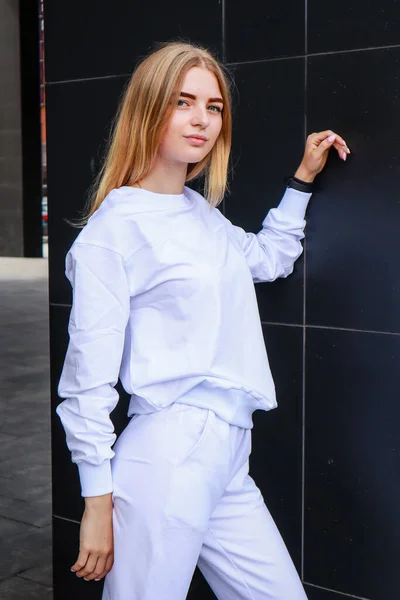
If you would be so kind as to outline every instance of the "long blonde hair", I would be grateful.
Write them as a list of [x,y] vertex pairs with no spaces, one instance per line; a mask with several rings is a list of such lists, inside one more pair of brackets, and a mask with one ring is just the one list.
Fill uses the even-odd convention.
[[166,127],[178,101],[182,83],[188,71],[193,67],[205,68],[214,74],[217,79],[224,104],[221,131],[211,151],[198,163],[188,165],[186,182],[200,175],[204,175],[205,180],[204,189],[205,196],[211,205],[216,206],[222,201],[227,185],[228,164],[231,144],[232,127],[231,100],[228,78],[222,66],[205,48],[182,42],[170,42],[148,55],[136,68],[125,91],[115,118],[104,163],[94,183],[86,215],[82,221],[84,223],[98,208],[106,196],[112,189],[137,183],[150,172]]

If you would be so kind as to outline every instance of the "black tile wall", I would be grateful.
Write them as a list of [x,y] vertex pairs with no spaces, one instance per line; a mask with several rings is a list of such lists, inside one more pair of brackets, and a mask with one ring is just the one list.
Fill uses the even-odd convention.
[[[348,600],[349,596],[331,590],[323,589],[323,588],[305,584],[304,586],[307,596],[308,600]],[[353,595],[353,600],[357,600]]]
[[339,327],[396,332],[400,332],[400,312],[398,308],[398,290],[400,286],[400,274],[397,264],[400,251],[400,238],[398,234],[400,211],[398,184],[400,169],[400,148],[397,133],[400,129],[400,48],[395,49],[315,57],[310,58],[308,64],[308,90],[307,107],[309,131],[330,127],[344,135],[352,151],[349,161],[345,164],[333,155],[320,179],[320,189],[309,210],[307,244],[307,323]]
[[397,0],[370,0],[366,2],[362,0],[327,0],[323,2],[316,0],[308,0],[308,53],[335,51],[341,51],[349,49],[366,48],[400,44],[400,7]]
[[[296,262],[294,274],[286,280],[256,286],[265,339],[276,384],[279,408],[268,413],[255,413],[251,472],[266,500],[299,571],[303,571],[308,600],[339,600],[346,597],[395,600],[399,584],[396,559],[400,551],[396,508],[400,498],[396,364],[399,359],[400,336],[385,333],[400,333],[397,289],[400,285],[396,259],[400,252],[398,230],[400,204],[398,196],[399,157],[400,48],[385,48],[400,44],[398,3],[394,0],[305,2],[267,3],[253,0],[244,7],[232,0],[208,0],[198,9],[192,5],[179,8],[179,16],[162,2],[134,6],[123,0],[114,3],[112,20],[107,3],[45,3],[47,77],[51,332],[53,410],[59,402],[56,388],[66,348],[70,287],[64,275],[64,256],[78,232],[65,222],[78,217],[102,154],[110,123],[127,77],[138,58],[157,42],[181,36],[204,44],[225,57],[236,79],[231,191],[223,206],[231,222],[257,233],[268,210],[277,205],[285,189],[284,177],[294,172],[302,158],[306,133],[332,127],[347,139],[353,154],[345,165],[332,152],[308,211],[306,254]],[[54,518],[55,598],[101,598],[101,587],[79,581],[68,570],[76,557],[82,508],[76,467],[71,463],[59,417],[53,416],[53,456],[54,514],[73,521]],[[215,598],[199,572],[195,574],[188,598],[208,600]],[[118,433],[126,424],[127,397],[122,392],[120,405],[112,416]],[[306,315],[306,371],[303,375],[303,329],[304,311]],[[302,388],[306,382],[304,432]],[[302,477],[303,443],[305,447],[305,481]],[[79,78],[79,82],[55,83]]]
[[179,4],[174,7],[162,0],[151,2],[130,2],[119,0],[113,3],[111,13],[109,2],[81,2],[74,0],[67,3],[46,1],[45,5],[46,46],[49,50],[46,54],[46,77],[48,82],[122,74],[129,74],[138,58],[145,55],[152,49],[155,42],[163,42],[173,39],[188,39],[193,42],[200,43],[221,54],[222,48],[222,8],[220,0],[206,0],[194,10],[192,4]]
[[80,524],[55,517],[53,520],[53,556],[55,557],[53,574],[54,584],[54,600],[69,600],[72,598],[90,600],[101,600],[103,585],[103,581],[97,582],[87,582],[77,576],[70,570],[72,565],[76,562],[79,551],[79,532]]
[[306,362],[306,414],[305,443],[306,459],[305,482],[305,538],[304,577],[307,582],[366,598],[377,600],[397,600],[400,581],[398,568],[400,519],[398,508],[400,493],[399,469],[400,465],[398,382],[398,367],[400,359],[400,336],[393,335],[318,329],[307,329]]
[[[304,148],[304,59],[240,65],[233,70],[237,90],[235,98],[232,164],[232,192],[226,199],[224,205],[226,214],[231,221],[249,231],[257,232],[261,229],[263,220],[269,209],[277,206],[285,190],[285,178],[296,170],[301,161]],[[300,258],[295,267],[295,274],[288,279],[256,286],[262,320],[268,322],[303,323],[303,264]]]
[[285,2],[265,2],[261,0],[250,0],[245,7],[239,2],[230,1],[226,3],[226,53],[228,62],[238,62],[260,60],[278,57],[302,55],[305,50],[305,3],[289,0]]
[[94,175],[98,170],[104,150],[106,138],[124,86],[127,80],[124,76],[115,78],[51,85],[47,85],[47,147],[48,157],[49,232],[50,258],[49,262],[50,282],[49,290],[50,302],[67,304],[71,302],[71,294],[70,285],[64,274],[65,255],[79,231],[67,222],[77,219],[81,216]]
[[276,386],[278,408],[268,412],[259,411],[254,414],[254,427],[252,434],[251,474],[262,493],[266,504],[272,515],[288,548],[296,567],[300,570],[301,550],[301,502],[302,490],[301,486],[302,468],[302,362],[303,332],[302,327],[264,326],[264,335],[272,372]]
[[190,588],[187,596],[187,600],[217,600],[214,594],[199,570],[200,569],[196,569],[194,574]]

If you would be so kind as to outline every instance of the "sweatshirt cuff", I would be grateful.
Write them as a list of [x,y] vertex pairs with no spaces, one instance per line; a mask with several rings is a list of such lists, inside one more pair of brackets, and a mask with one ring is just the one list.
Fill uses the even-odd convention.
[[278,207],[279,211],[284,213],[289,214],[293,217],[303,220],[305,217],[305,213],[310,199],[312,195],[311,193],[307,193],[301,192],[292,188],[287,188],[285,193]]
[[106,460],[99,465],[95,465],[85,462],[79,463],[78,466],[81,485],[81,495],[84,497],[89,497],[105,495],[113,491],[112,477],[110,460]]

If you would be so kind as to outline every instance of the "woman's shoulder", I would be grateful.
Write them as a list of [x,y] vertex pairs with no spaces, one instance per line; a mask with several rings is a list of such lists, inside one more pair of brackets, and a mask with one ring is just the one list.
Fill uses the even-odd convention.
[[119,253],[125,258],[137,249],[143,246],[147,242],[143,238],[140,227],[135,217],[135,213],[125,200],[124,194],[121,188],[111,190],[80,232],[74,243],[95,245]]

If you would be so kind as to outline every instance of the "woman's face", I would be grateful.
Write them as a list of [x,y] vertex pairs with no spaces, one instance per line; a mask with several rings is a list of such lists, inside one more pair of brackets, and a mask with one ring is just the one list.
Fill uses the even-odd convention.
[[212,149],[222,128],[222,117],[223,101],[218,82],[214,74],[204,68],[194,67],[188,71],[182,85],[180,96],[161,143],[158,152],[161,159],[176,163],[196,163],[202,160]]

